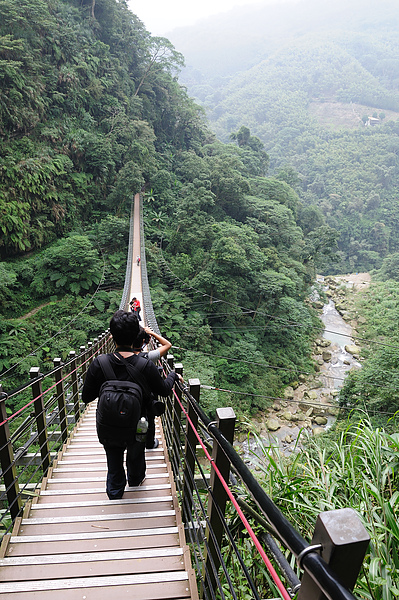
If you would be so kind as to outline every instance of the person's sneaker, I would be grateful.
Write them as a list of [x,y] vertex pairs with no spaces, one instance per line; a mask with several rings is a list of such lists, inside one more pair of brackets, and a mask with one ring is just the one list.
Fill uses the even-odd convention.
[[156,438],[155,437],[153,443],[151,443],[151,440],[148,440],[146,443],[146,449],[149,450],[155,449],[158,448],[159,444],[159,440]]
[[139,483],[135,484],[128,483],[128,486],[131,487],[137,487],[141,486],[144,482],[146,478],[145,476]]

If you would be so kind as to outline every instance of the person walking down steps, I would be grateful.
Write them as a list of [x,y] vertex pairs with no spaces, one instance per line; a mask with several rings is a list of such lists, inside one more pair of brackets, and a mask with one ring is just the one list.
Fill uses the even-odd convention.
[[[172,346],[171,342],[159,334],[155,333],[150,327],[140,327],[139,333],[133,344],[133,352],[138,355],[150,360],[156,365],[161,357],[165,356]],[[159,441],[155,436],[155,417],[164,414],[165,410],[165,405],[158,397],[152,396],[152,398],[147,415],[148,423],[148,428],[146,440],[146,449],[156,449],[159,445]],[[152,336],[160,346],[152,350],[146,351],[145,348],[150,340]]]
[[129,305],[131,309],[136,315],[139,321],[141,321],[141,319],[140,315],[141,309],[140,301],[135,297],[133,297],[129,304]]
[[[119,310],[111,317],[110,330],[116,349],[113,353],[100,355],[95,358],[88,369],[82,391],[82,401],[86,404],[98,398],[96,420],[98,439],[105,449],[108,470],[106,482],[106,492],[110,500],[122,498],[127,482],[130,487],[138,486],[144,481],[146,472],[145,453],[145,438],[138,430],[141,418],[146,416],[151,400],[151,394],[163,397],[169,395],[176,381],[182,380],[181,376],[172,370],[164,380],[152,361],[133,353],[133,344],[139,332],[139,325],[137,317],[134,313]],[[126,472],[123,464],[126,451]]]

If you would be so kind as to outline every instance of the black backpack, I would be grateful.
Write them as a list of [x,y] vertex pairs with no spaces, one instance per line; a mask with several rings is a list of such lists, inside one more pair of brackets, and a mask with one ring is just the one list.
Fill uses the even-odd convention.
[[96,422],[97,432],[100,443],[124,446],[128,443],[134,443],[135,439],[138,421],[146,412],[144,405],[149,393],[148,387],[142,372],[149,360],[142,357],[137,356],[134,366],[119,355],[118,356],[125,365],[132,381],[124,380],[118,380],[111,365],[109,356],[105,354],[98,356],[99,363],[106,380],[101,386],[99,393],[96,415]]

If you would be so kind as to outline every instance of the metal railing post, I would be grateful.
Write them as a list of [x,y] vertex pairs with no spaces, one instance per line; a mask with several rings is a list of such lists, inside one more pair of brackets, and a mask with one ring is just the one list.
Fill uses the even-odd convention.
[[39,367],[32,367],[30,370],[30,379],[37,379],[32,384],[32,392],[34,400],[34,411],[37,427],[43,474],[46,477],[50,464],[50,452],[49,445],[46,422],[46,416],[44,406],[42,388],[42,381]]
[[78,389],[79,391],[78,381],[77,364],[76,355],[76,351],[70,351],[69,354],[70,359],[72,359],[70,363],[71,373],[70,371],[71,376],[72,386],[72,399],[74,411],[74,415],[75,423],[77,423],[80,417],[80,411],[79,396]]
[[[173,392],[167,397],[166,402],[166,414],[169,415],[171,414],[171,408],[173,404],[173,400],[174,396]],[[172,371],[174,368],[174,357],[172,354],[168,354],[166,358],[166,362],[168,366],[169,370],[168,372]],[[168,415],[168,420],[170,420],[170,418]]]
[[[193,407],[191,402],[188,400],[188,417],[186,429],[185,458],[186,456],[183,478],[183,492],[182,496],[183,514],[183,521],[190,521],[189,513],[191,512],[192,502],[192,497],[195,473],[195,456],[197,440],[195,433],[189,422],[189,419],[195,429],[197,429],[198,423],[198,416]],[[200,379],[189,379],[189,391],[198,403],[199,402],[200,392]]]
[[56,370],[54,374],[55,375],[57,398],[59,419],[60,423],[61,437],[64,444],[67,440],[68,436],[67,420],[66,407],[65,394],[63,380],[62,363],[61,358],[54,358],[53,363]]
[[[224,488],[214,468],[212,468],[210,478],[210,491],[208,495],[208,520],[205,535],[209,546],[205,548],[205,562],[203,570],[203,580],[209,588],[215,590],[217,578],[217,574],[220,564],[220,552],[218,549],[221,545],[224,529],[222,520],[224,516],[228,497]],[[227,441],[233,444],[236,419],[236,415],[231,407],[221,408],[216,410],[218,428]],[[213,465],[214,463],[224,480],[228,483],[230,472],[230,462],[221,448],[218,443],[214,440],[212,452]],[[202,587],[200,594],[204,598],[205,591]],[[209,534],[211,529],[214,535]]]
[[[182,393],[182,389],[176,385],[175,392],[168,403],[167,408],[168,425],[170,430],[170,443],[173,460],[171,459],[172,466],[174,471],[175,479],[179,470],[181,454],[181,418],[182,410],[181,405]],[[176,373],[183,375],[183,365],[180,363],[176,363],[175,368]]]
[[110,331],[108,328],[105,333],[106,335],[106,342],[105,353],[110,353],[111,351],[111,347],[113,343],[112,336],[110,335]]
[[89,364],[89,367],[92,362],[94,357],[93,345],[93,342],[89,341],[87,344],[88,366]]
[[[315,547],[320,546],[320,554],[324,561],[330,566],[340,583],[351,591],[356,582],[370,539],[356,512],[351,508],[344,508],[320,513],[317,518],[314,534],[309,549],[315,551]],[[298,600],[323,600],[328,598],[305,570],[298,595]],[[300,568],[306,568],[306,548],[297,559]]]
[[81,374],[81,378],[84,383],[87,371],[86,354],[86,347],[84,346],[80,346],[80,358]]
[[0,427],[0,461],[7,498],[11,516],[13,520],[19,515],[22,507],[22,501],[21,499],[16,466],[14,462],[14,457],[12,445],[10,438],[10,433],[6,410],[5,402],[7,397],[6,393],[2,391],[2,387],[0,383],[0,422],[3,423]]

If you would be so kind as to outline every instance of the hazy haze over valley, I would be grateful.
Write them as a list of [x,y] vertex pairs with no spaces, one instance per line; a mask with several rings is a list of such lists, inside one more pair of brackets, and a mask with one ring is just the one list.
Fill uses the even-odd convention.
[[399,250],[399,240],[395,219],[399,180],[398,162],[399,76],[399,14],[397,3],[391,0],[321,3],[314,0],[304,0],[289,6],[280,4],[237,7],[226,13],[209,18],[191,27],[175,29],[168,35],[176,48],[184,54],[186,63],[180,79],[192,96],[204,106],[212,127],[220,139],[226,142],[243,126],[259,137],[270,157],[269,174],[292,169],[297,173],[297,190],[303,203],[320,209],[330,225],[338,230],[343,262],[337,269],[369,269],[380,264],[385,254]]

